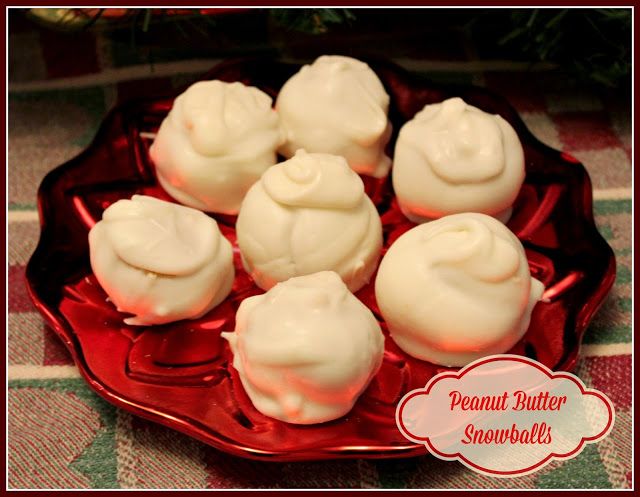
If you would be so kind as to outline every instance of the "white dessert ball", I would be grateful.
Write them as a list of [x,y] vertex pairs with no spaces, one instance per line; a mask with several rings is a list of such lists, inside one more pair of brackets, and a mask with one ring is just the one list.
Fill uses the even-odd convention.
[[257,410],[266,415],[287,422],[301,424],[321,423],[339,418],[349,412],[358,398],[364,391],[381,366],[384,350],[384,337],[377,321],[370,310],[350,292],[335,272],[320,272],[315,274],[293,278],[278,284],[265,294],[244,299],[237,312],[235,332],[222,334],[228,341],[234,355],[233,364],[250,399]]
[[498,115],[492,115],[466,103],[460,98],[451,98],[440,103],[427,105],[401,128],[396,144],[392,180],[399,205],[403,213],[412,221],[418,223],[461,212],[478,212],[493,216],[505,222],[510,218],[512,205],[519,192],[525,177],[524,153],[519,138],[510,124]]
[[476,213],[464,213],[449,216],[415,227],[404,234],[393,243],[381,262],[375,284],[376,299],[393,339],[402,350],[416,358],[447,366],[463,366],[483,356],[507,352],[522,337],[528,328],[533,307],[541,298],[544,288],[542,283],[531,276],[522,244],[509,229],[493,217]]
[[221,233],[215,221],[200,211],[143,195],[135,195],[129,200],[119,200],[105,210],[102,219],[89,231],[90,263],[97,280],[119,311],[134,314],[123,321],[132,325],[152,325],[200,317],[224,300],[231,290],[235,274],[231,244]]
[[244,199],[236,224],[237,238],[244,266],[257,285],[265,290],[292,277],[328,270],[337,272],[353,293],[369,282],[376,268],[382,245],[382,228],[379,215],[373,203],[365,193],[362,180],[348,165],[342,157],[325,154],[308,154],[301,150],[291,159],[269,168],[251,188]]
[[377,75],[366,63],[353,58],[342,56],[321,56],[310,65],[304,66],[284,84],[276,100],[276,107],[286,134],[286,141],[279,151],[286,157],[292,157],[298,149],[304,149],[308,152],[321,152],[343,156],[356,172],[380,178],[388,174],[391,162],[384,149],[391,136],[391,125],[387,117],[390,99]]
[[246,86],[239,82],[230,83],[215,80],[197,82],[176,98],[171,110],[162,123],[150,151],[159,182],[170,195],[181,203],[204,211],[228,214],[237,214],[241,201],[249,188],[267,168],[277,162],[277,150],[284,138],[277,114],[272,108],[272,98],[257,88]]

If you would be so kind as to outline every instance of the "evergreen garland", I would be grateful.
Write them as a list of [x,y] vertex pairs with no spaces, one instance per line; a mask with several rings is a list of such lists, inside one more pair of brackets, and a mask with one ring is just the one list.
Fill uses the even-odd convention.
[[[554,63],[595,84],[611,88],[630,86],[631,64],[631,8],[531,9],[424,9],[407,11],[407,15],[421,15],[432,27],[464,27],[475,42],[484,47],[484,57],[507,58],[537,62],[541,61]],[[184,37],[195,35],[206,38],[216,37],[217,19],[207,14],[207,9],[41,9],[29,9],[28,15],[39,23],[64,31],[105,28],[118,29],[129,25],[133,45],[138,43],[139,36],[159,27],[172,27]],[[279,29],[312,35],[322,35],[341,27],[351,27],[354,31],[367,28],[367,22],[374,17],[384,15],[384,10],[360,9],[267,9],[264,13]]]
[[498,40],[498,44],[521,52],[522,56],[534,60],[557,63],[572,69],[580,77],[585,77],[608,88],[630,83],[631,63],[631,9],[534,9],[532,10],[513,10],[510,16],[513,29]]

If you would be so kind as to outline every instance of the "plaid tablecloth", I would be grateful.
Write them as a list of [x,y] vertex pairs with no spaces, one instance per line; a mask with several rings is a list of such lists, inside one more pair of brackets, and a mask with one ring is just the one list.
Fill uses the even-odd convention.
[[592,91],[557,70],[542,68],[532,73],[525,65],[490,61],[465,61],[466,53],[457,60],[425,60],[409,55],[396,60],[439,81],[467,82],[484,85],[510,99],[538,139],[579,158],[589,171],[593,183],[597,226],[615,250],[618,264],[616,285],[587,332],[576,372],[585,383],[606,393],[616,405],[616,422],[612,434],[600,443],[589,445],[576,459],[552,463],[536,474],[512,479],[494,479],[473,473],[457,463],[444,462],[428,455],[405,460],[298,463],[261,463],[229,456],[173,431],[131,415],[103,401],[84,384],[63,345],[45,325],[26,294],[23,271],[38,239],[39,227],[35,203],[36,187],[48,171],[80,152],[88,143],[106,112],[120,97],[146,93],[149,88],[168,89],[194,79],[215,62],[211,60],[168,60],[153,65],[124,56],[102,37],[80,36],[67,60],[56,36],[45,31],[17,30],[10,38],[9,149],[9,241],[8,392],[9,438],[8,480],[10,488],[295,488],[299,487],[378,488],[629,488],[631,481],[631,245],[631,139],[629,98]]

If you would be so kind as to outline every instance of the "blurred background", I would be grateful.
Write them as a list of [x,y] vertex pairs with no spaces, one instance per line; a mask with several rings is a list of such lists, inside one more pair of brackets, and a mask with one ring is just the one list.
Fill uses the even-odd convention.
[[457,72],[465,61],[510,61],[528,65],[530,70],[561,71],[595,86],[628,90],[630,86],[631,60],[631,9],[241,9],[40,9],[10,9],[10,80],[14,82],[95,73],[106,67],[120,68],[131,65],[148,64],[151,72],[154,65],[196,59],[205,61],[238,56],[268,56],[283,59],[308,60],[327,53],[385,57],[416,68],[416,61],[439,60],[438,71]]

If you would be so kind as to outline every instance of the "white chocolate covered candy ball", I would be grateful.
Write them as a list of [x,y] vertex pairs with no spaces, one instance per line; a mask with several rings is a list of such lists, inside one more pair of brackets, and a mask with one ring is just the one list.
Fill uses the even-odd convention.
[[541,298],[544,288],[541,282],[531,277],[523,246],[514,234],[495,218],[479,213],[464,213],[449,216],[415,227],[404,234],[393,243],[381,262],[375,284],[376,299],[393,339],[402,350],[416,358],[447,366],[463,366],[483,356],[506,352],[522,338],[528,328],[533,307]]
[[257,410],[266,415],[287,422],[301,424],[321,423],[339,418],[349,412],[358,398],[364,391],[381,366],[384,349],[384,337],[377,321],[369,309],[350,293],[338,275],[332,272],[322,272],[294,278],[277,285],[265,294],[244,299],[237,312],[235,332],[222,334],[228,341],[234,355],[233,364],[250,399]]
[[267,168],[277,162],[276,152],[284,138],[276,112],[272,108],[272,98],[257,88],[246,86],[239,82],[230,83],[214,80],[197,82],[176,98],[172,109],[161,125],[150,152],[160,184],[174,198],[183,204],[205,211],[229,214],[237,214],[241,202],[249,188]]
[[375,270],[382,246],[382,226],[377,210],[365,192],[362,180],[348,165],[342,157],[325,154],[308,154],[301,150],[291,159],[269,168],[247,193],[239,214],[236,227],[238,243],[245,268],[257,285],[265,290],[292,277],[328,270],[337,272],[353,293],[366,284]]
[[292,157],[298,149],[304,149],[308,152],[320,152],[343,156],[356,172],[380,178],[388,174],[391,162],[384,152],[385,147],[391,136],[391,125],[387,117],[390,99],[378,77],[366,63],[353,58],[342,56],[321,56],[310,65],[305,65],[283,85],[276,100],[276,107],[286,134],[286,142],[279,151],[286,157]]
[[412,221],[418,223],[460,212],[477,212],[487,214],[506,222],[511,215],[512,205],[518,194],[525,177],[524,153],[516,132],[508,122],[498,115],[492,115],[466,103],[460,98],[451,98],[440,103],[428,105],[401,128],[396,144],[392,177],[393,186],[402,212]]
[[221,234],[215,221],[200,211],[143,195],[135,195],[129,200],[119,200],[105,210],[102,219],[89,232],[90,264],[98,281],[118,310],[134,315],[125,319],[125,323],[133,325],[152,325],[200,317],[225,299],[232,287],[235,272],[233,264],[231,243]]

